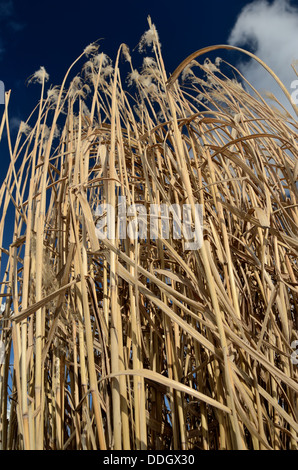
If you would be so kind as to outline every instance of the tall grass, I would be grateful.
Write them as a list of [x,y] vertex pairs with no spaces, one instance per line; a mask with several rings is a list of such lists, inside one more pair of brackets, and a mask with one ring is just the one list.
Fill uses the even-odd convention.
[[[296,180],[298,174],[297,121],[287,113],[271,107],[259,96],[240,85],[240,74],[222,61],[197,60],[206,49],[189,57],[170,78],[166,73],[156,30],[149,18],[149,29],[141,39],[140,49],[150,49],[150,57],[145,57],[142,71],[134,69],[127,46],[121,44],[114,64],[92,44],[70,67],[61,86],[46,91],[47,72],[42,68],[30,78],[41,84],[41,99],[26,123],[22,123],[14,143],[10,140],[8,94],[0,131],[6,131],[11,163],[0,190],[1,296],[6,305],[1,317],[1,339],[6,348],[5,361],[1,366],[0,435],[2,449],[234,449],[297,449],[298,432],[297,415],[298,367],[293,360],[293,341],[297,340],[297,277],[298,221]],[[108,203],[117,208],[119,195],[126,197],[127,205],[142,204],[149,214],[151,204],[189,204],[194,212],[195,204],[203,205],[204,227],[202,248],[187,251],[184,239],[168,238],[122,239],[117,236],[100,240],[95,229],[102,215],[95,212],[99,204]],[[130,70],[128,81],[120,73],[124,58]],[[81,73],[72,78],[74,68],[87,56]],[[230,68],[239,81],[229,78],[221,71]],[[3,235],[12,232],[10,244],[4,243]]]

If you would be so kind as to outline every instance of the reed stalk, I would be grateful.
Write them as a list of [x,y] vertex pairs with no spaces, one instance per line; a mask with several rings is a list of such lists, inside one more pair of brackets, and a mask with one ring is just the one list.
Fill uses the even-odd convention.
[[[6,353],[0,368],[0,440],[2,449],[117,450],[143,449],[220,450],[296,450],[298,438],[298,370],[296,362],[298,292],[297,288],[298,220],[296,117],[285,110],[270,107],[233,66],[217,58],[214,64],[203,55],[231,46],[213,46],[195,52],[181,63],[170,77],[167,73],[156,28],[149,17],[149,28],[140,39],[139,52],[145,54],[142,68],[135,69],[127,46],[121,43],[114,63],[92,43],[70,66],[60,87],[48,88],[48,76],[43,67],[30,78],[41,84],[40,100],[14,139],[9,130],[9,91],[0,126],[0,139],[6,139],[10,163],[0,189],[0,240],[1,298],[0,337]],[[200,246],[193,249],[173,230],[186,203],[194,223],[199,204],[203,215],[203,230],[198,232]],[[103,204],[110,204],[118,218],[111,231]],[[250,54],[271,74],[289,99],[285,85],[261,60]],[[164,223],[168,220],[171,226],[167,237],[163,237]],[[124,219],[119,196],[126,200]],[[80,73],[71,76],[85,56]],[[148,231],[145,237],[140,235],[144,224]]]

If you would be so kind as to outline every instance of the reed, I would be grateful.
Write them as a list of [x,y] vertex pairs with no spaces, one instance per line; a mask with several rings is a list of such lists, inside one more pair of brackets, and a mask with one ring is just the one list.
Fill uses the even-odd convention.
[[[149,17],[149,29],[140,40],[140,53],[147,52],[141,70],[135,70],[127,45],[121,44],[114,64],[95,44],[89,45],[68,70],[61,86],[47,89],[48,74],[43,67],[29,79],[41,85],[41,98],[26,123],[21,124],[15,142],[10,139],[8,91],[0,131],[0,138],[7,138],[10,164],[0,190],[1,322],[1,339],[6,351],[0,368],[0,440],[2,450],[56,449],[61,450],[112,449],[297,450],[298,429],[297,416],[298,368],[296,361],[298,286],[297,279],[298,221],[297,186],[297,120],[285,110],[270,107],[249,85],[236,69],[218,58],[214,64],[202,55],[226,46],[207,48],[190,55],[169,78],[165,70],[158,34]],[[140,216],[141,206],[149,214],[153,206],[161,205],[181,207],[188,203],[194,221],[198,203],[203,211],[203,232],[201,248],[192,249],[171,230],[168,238],[162,239],[162,220],[159,216],[156,237],[120,237],[122,227],[130,233],[147,225]],[[99,237],[98,227],[107,215],[97,209],[108,203],[121,215],[120,195],[131,209],[124,218],[118,217],[111,237]],[[266,65],[256,58],[274,77],[288,96],[286,88]],[[80,73],[73,77],[74,69],[86,58]],[[238,81],[225,75],[228,68],[238,77]],[[130,75],[122,77],[122,69],[128,66]]]

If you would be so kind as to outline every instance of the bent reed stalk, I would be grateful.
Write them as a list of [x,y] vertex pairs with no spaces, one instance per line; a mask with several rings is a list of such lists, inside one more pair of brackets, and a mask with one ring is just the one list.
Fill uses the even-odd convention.
[[[49,77],[43,67],[29,79],[41,84],[41,99],[26,123],[21,123],[14,145],[10,137],[8,108],[10,93],[6,93],[6,103],[0,129],[2,139],[6,130],[10,164],[0,190],[1,319],[0,328],[5,355],[0,368],[0,441],[2,449],[113,450],[145,449],[210,450],[214,449],[297,450],[298,429],[297,384],[298,372],[293,345],[297,344],[298,266],[297,122],[287,111],[269,106],[246,82],[237,70],[222,60],[198,62],[196,58],[214,48],[199,51],[181,64],[170,78],[166,75],[158,34],[149,17],[149,29],[140,40],[140,52],[152,48],[140,71],[134,69],[127,45],[120,45],[115,64],[92,43],[68,70],[61,87],[45,88]],[[152,205],[189,205],[194,217],[196,203],[203,207],[203,240],[201,248],[188,251],[184,238],[161,238],[162,221],[159,217],[157,238],[119,238],[117,221],[113,237],[98,239],[98,206],[104,203],[116,208],[119,195],[135,210],[126,219],[127,225],[133,221],[140,204],[149,212]],[[71,79],[71,74],[81,59],[88,56],[80,74]],[[122,57],[130,69],[127,82],[121,78]],[[239,80],[229,78],[222,70],[231,70]]]

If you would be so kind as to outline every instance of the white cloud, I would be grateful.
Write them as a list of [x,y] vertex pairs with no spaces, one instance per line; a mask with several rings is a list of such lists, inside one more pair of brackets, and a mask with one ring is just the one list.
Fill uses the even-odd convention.
[[[297,78],[291,66],[294,61],[298,59],[298,9],[291,5],[290,1],[286,0],[277,0],[270,2],[263,0],[256,0],[244,7],[239,16],[232,30],[228,40],[229,44],[247,49],[254,53],[266,63],[276,73],[290,93],[292,93],[291,84]],[[258,91],[268,91],[273,93],[293,115],[293,111],[291,105],[279,87],[274,80],[262,66],[252,59],[247,61],[243,60],[238,65],[239,69]]]
[[18,130],[22,121],[21,120],[19,117],[13,116],[15,117],[10,118],[9,123],[10,130],[14,132]]

